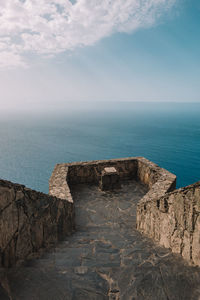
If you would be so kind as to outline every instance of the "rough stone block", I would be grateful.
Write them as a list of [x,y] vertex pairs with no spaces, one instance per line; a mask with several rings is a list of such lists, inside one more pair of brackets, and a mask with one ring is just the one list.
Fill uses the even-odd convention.
[[118,188],[120,188],[120,179],[118,171],[113,167],[105,167],[102,172],[100,182],[100,188],[103,190],[112,190]]

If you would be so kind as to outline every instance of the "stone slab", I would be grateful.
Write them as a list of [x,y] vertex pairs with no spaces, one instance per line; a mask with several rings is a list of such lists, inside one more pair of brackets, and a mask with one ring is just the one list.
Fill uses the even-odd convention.
[[104,170],[105,173],[112,174],[114,173],[115,175],[117,172],[117,171],[115,167],[105,167]]

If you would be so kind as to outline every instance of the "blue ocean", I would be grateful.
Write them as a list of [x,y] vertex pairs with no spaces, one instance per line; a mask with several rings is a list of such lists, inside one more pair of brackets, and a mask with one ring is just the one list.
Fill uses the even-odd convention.
[[0,112],[0,178],[23,184],[31,188],[44,192],[48,192],[48,181],[55,164],[66,162],[94,160],[135,156],[143,156],[177,175],[177,187],[185,186],[200,180],[200,103],[133,103],[127,102],[119,103],[103,102],[83,105],[77,104],[66,106],[59,110],[57,108],[46,111],[32,111]]

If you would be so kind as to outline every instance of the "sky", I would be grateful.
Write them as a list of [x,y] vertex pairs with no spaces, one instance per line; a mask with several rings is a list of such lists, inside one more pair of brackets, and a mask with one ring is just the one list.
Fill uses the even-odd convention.
[[6,109],[19,110],[24,108],[40,110],[53,109],[67,105],[77,103],[115,101],[160,102],[200,102],[200,0],[70,0],[0,0],[0,87],[1,93],[0,102],[1,110]]

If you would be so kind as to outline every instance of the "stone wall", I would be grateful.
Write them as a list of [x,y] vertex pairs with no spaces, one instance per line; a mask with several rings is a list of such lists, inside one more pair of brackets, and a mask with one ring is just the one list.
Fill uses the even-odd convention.
[[[120,180],[135,179],[142,182],[148,186],[149,190],[147,194],[142,198],[138,206],[137,223],[138,229],[159,241],[166,246],[170,246],[162,241],[161,227],[157,226],[157,218],[161,212],[166,214],[169,207],[167,200],[160,200],[160,198],[170,191],[174,191],[176,184],[176,176],[161,168],[155,164],[142,157],[131,157],[119,159],[83,162],[56,165],[49,182],[49,195],[30,190],[23,186],[0,180],[0,265],[5,266],[11,265],[18,261],[22,260],[43,248],[49,247],[67,234],[71,233],[74,228],[74,214],[73,201],[70,190],[70,186],[79,183],[87,183],[98,184],[102,172],[105,167],[115,167],[119,174]],[[159,221],[162,224],[161,216]]]
[[186,259],[197,265],[200,265],[199,241],[200,237],[200,219],[199,215],[200,205],[200,192],[198,183],[186,188],[175,190],[176,186],[176,176],[173,174],[142,157],[131,157],[131,158],[107,160],[100,161],[82,162],[67,164],[62,164],[56,165],[50,180],[50,193],[58,197],[62,198],[62,196],[67,194],[69,199],[71,199],[70,188],[70,184],[85,183],[99,183],[101,172],[106,167],[115,167],[119,174],[121,180],[132,179],[136,179],[147,185],[149,190],[145,196],[140,201],[137,208],[137,229],[159,242],[161,245],[172,249],[172,251],[180,254]]
[[54,169],[51,177],[49,183],[49,193],[52,195],[62,199],[63,198],[67,197],[68,201],[73,201],[70,191],[70,185],[75,185],[79,183],[87,183],[98,184],[100,180],[101,173],[105,167],[115,167],[119,175],[121,181],[129,179],[135,179],[147,185],[149,189],[148,198],[155,197],[155,193],[160,197],[167,192],[175,189],[176,185],[176,176],[172,174],[166,170],[161,168],[157,165],[146,159],[142,157],[132,157],[128,158],[117,159],[107,160],[102,160],[85,162],[65,163],[61,164],[57,164]]
[[55,167],[53,172],[49,181],[49,194],[56,197],[61,199],[65,199],[70,202],[73,203],[73,200],[71,194],[70,189],[68,185],[67,179],[68,173],[68,165],[66,164],[57,164]]
[[142,157],[138,158],[138,162],[137,179],[148,186],[149,188],[149,192],[141,199],[139,204],[142,208],[143,203],[148,203],[155,200],[155,201],[162,196],[171,191],[175,190],[176,186],[176,176],[173,174],[153,163]]
[[24,186],[12,183],[4,180],[0,180],[0,266],[4,267],[8,267],[36,253],[42,248],[46,248],[50,247],[65,236],[73,231],[74,227],[74,211],[73,204],[65,199],[61,199],[28,189]]
[[71,184],[84,183],[98,183],[102,172],[105,167],[115,167],[119,174],[121,180],[136,179],[142,182],[147,185],[150,189],[154,183],[163,175],[163,171],[168,177],[170,173],[172,176],[172,174],[146,159],[142,157],[132,157],[128,158],[117,159],[107,160],[102,160],[85,162],[65,163],[56,165],[53,172],[49,182],[50,190],[49,188],[50,193],[58,197],[62,198],[62,195],[68,193],[69,195],[69,186],[67,186]]
[[106,160],[98,161],[84,162],[68,164],[68,171],[67,180],[69,184],[84,183],[98,183],[101,175],[101,173],[105,167],[115,167],[117,170],[121,179],[128,179],[135,178],[137,173],[137,159],[135,158],[128,158],[124,159],[120,159]]
[[137,228],[141,231],[157,241],[163,246],[171,249],[175,253],[179,253],[188,261],[196,265],[200,266],[200,182],[199,182],[192,185],[176,190],[161,197],[153,197],[149,199],[145,196],[138,205],[137,214]]

